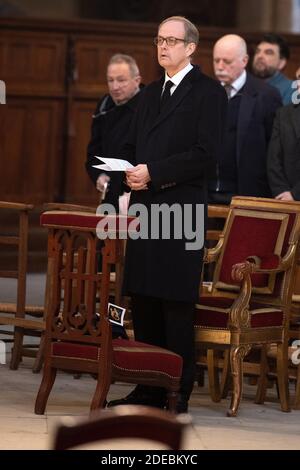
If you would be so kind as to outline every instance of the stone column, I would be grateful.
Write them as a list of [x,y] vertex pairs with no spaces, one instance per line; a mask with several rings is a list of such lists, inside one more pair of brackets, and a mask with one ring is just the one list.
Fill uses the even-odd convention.
[[277,0],[238,0],[237,7],[237,27],[242,30],[247,31],[269,31],[273,29],[274,4]]
[[237,27],[245,31],[257,31],[280,32],[300,32],[300,0],[238,0],[237,9]]
[[276,5],[275,25],[276,31],[287,32],[291,32],[293,33],[300,32],[300,0],[277,0]]

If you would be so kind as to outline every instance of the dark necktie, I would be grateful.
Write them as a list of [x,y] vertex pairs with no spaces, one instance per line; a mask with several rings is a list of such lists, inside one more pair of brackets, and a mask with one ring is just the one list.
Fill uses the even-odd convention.
[[168,80],[165,84],[164,90],[161,96],[160,109],[161,111],[165,105],[167,104],[171,97],[170,90],[174,84],[171,80]]

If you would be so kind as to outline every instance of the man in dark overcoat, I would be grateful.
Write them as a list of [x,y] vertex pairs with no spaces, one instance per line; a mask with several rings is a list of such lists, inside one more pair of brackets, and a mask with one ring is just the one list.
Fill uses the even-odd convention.
[[268,173],[269,181],[273,196],[278,200],[290,201],[295,200],[300,201],[300,86],[299,93],[295,92],[295,104],[291,104],[283,107],[278,110],[274,121],[273,131],[268,153]]
[[[140,83],[141,79],[139,70],[136,62],[133,57],[123,54],[115,54],[110,59],[107,69],[107,81],[109,93],[104,96],[98,103],[94,114],[91,129],[91,137],[87,149],[87,159],[85,165],[89,175],[99,192],[103,193],[105,202],[113,205],[118,213],[119,209],[119,198],[124,192],[124,172],[112,172],[108,173],[93,167],[102,163],[95,156],[114,158],[119,158],[121,150],[127,140],[129,128],[140,98]],[[106,183],[108,187],[104,194]]]
[[248,62],[247,45],[243,38],[233,33],[222,37],[215,43],[213,54],[215,75],[224,87],[228,96],[228,110],[223,149],[219,156],[217,178],[210,184],[209,193],[209,203],[230,204],[231,197],[235,195],[262,197],[271,197],[267,174],[267,155],[268,145],[271,135],[274,116],[276,111],[282,104],[280,95],[277,89],[255,77],[245,70]]
[[[135,339],[169,349],[183,356],[183,367],[178,412],[186,412],[194,380],[194,318],[195,304],[198,300],[203,251],[202,243],[204,228],[203,208],[206,204],[206,182],[208,174],[214,169],[217,153],[220,148],[227,103],[226,93],[217,82],[201,73],[199,67],[191,64],[191,57],[195,51],[199,37],[197,28],[184,17],[171,17],[160,23],[156,41],[159,64],[166,70],[162,79],[149,85],[143,92],[132,127],[129,141],[122,156],[134,163],[134,168],[127,171],[127,183],[131,189],[130,213],[136,212],[137,207],[141,207],[141,229],[149,227],[149,238],[128,239],[124,278],[124,290],[132,299],[132,313]],[[110,406],[124,403],[134,403],[165,407],[165,392],[154,387],[137,386],[132,393],[125,398],[111,402]],[[159,207],[162,212],[161,225],[153,219]],[[164,222],[170,230],[170,235],[166,236]],[[168,217],[173,208],[177,215]]]

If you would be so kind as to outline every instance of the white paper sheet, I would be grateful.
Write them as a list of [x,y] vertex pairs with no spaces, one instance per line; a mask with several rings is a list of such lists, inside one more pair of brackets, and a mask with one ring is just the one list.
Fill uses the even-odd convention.
[[97,156],[94,156],[98,159],[103,162],[105,163],[103,164],[97,165],[93,165],[93,167],[104,171],[125,171],[130,168],[134,168],[132,164],[125,160],[114,158],[105,158]]

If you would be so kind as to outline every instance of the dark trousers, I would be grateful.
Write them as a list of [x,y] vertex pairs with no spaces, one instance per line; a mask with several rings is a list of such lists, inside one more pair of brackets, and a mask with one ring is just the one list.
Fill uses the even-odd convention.
[[195,354],[194,331],[195,303],[186,302],[170,301],[162,299],[144,296],[136,295],[132,297],[132,317],[135,336],[136,341],[140,341],[162,347],[170,350],[180,355],[183,359],[183,369],[181,383],[180,393],[184,399],[188,400],[193,388],[195,371]]

